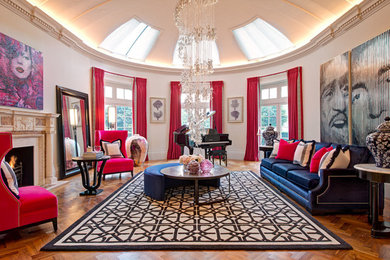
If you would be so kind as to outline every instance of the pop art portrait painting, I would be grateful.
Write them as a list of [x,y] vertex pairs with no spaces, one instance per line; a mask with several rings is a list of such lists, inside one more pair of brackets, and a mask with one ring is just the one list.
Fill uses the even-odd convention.
[[4,34],[0,33],[0,106],[6,106],[42,110],[43,110],[43,60],[42,53],[25,44],[14,39]]

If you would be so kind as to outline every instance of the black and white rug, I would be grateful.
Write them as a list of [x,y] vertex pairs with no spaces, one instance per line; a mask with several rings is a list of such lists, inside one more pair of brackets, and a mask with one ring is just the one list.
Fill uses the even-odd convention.
[[[165,250],[182,249],[195,250],[236,249],[259,250],[282,249],[288,250],[297,249],[351,249],[350,245],[328,230],[311,216],[296,206],[293,202],[264,182],[253,172],[231,172],[231,191],[229,199],[225,202],[196,207],[192,205],[193,190],[192,186],[169,189],[166,201],[162,202],[152,200],[143,194],[143,174],[139,174],[82,217],[52,241],[45,245],[41,250]],[[200,192],[203,200],[217,197],[223,192],[227,192],[227,178],[221,178],[222,190],[203,187]]]

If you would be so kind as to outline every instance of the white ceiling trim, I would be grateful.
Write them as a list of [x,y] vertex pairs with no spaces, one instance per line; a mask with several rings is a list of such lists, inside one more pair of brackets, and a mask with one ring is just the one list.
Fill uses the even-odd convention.
[[[93,48],[86,44],[76,36],[38,8],[23,0],[0,0],[0,4],[44,31],[53,37],[79,52],[92,58],[121,67],[147,71],[155,71],[176,74],[180,73],[181,69],[162,66],[150,65],[113,57],[103,53]],[[308,43],[301,47],[293,51],[278,57],[263,61],[255,62],[243,65],[215,68],[215,73],[236,72],[252,69],[259,69],[264,67],[278,65],[297,59],[310,53],[318,49],[322,46],[327,44],[364,20],[382,8],[390,3],[390,0],[367,0],[354,7],[321,32]]]

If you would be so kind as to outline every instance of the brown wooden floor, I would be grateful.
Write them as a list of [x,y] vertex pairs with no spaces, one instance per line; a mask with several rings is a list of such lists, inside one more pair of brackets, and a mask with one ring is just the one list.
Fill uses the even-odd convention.
[[[374,239],[370,237],[370,229],[366,215],[338,215],[320,216],[314,217],[330,230],[352,245],[354,250],[275,251],[142,251],[120,252],[41,252],[40,248],[59,234],[97,204],[130,179],[132,175],[125,173],[120,180],[119,175],[108,176],[102,184],[103,192],[96,196],[81,197],[78,192],[83,191],[79,174],[70,178],[67,184],[52,190],[57,196],[59,203],[59,230],[54,234],[51,223],[27,228],[0,236],[0,258],[13,259],[129,259],[198,259],[287,259],[376,259],[381,258],[390,260],[390,239]],[[229,161],[229,170],[251,170],[259,174],[259,162]],[[386,200],[385,218],[390,219],[390,203]],[[143,168],[156,164],[162,163],[162,161],[155,161],[145,164]],[[134,172],[138,173],[144,169],[138,166]]]

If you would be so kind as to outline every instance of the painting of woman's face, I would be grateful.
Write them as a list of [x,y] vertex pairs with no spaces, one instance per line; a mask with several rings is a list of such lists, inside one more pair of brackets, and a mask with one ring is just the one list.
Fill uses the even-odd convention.
[[28,77],[30,74],[32,70],[32,62],[30,52],[27,50],[21,51],[18,55],[11,59],[11,70],[14,75],[20,79],[24,79]]

